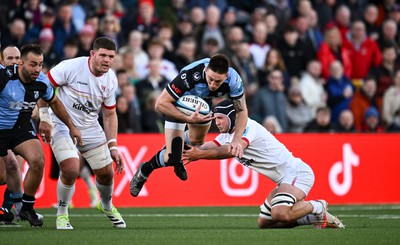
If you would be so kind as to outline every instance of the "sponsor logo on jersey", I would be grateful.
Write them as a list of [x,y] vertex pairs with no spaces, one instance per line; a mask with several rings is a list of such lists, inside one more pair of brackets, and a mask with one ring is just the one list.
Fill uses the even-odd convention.
[[20,101],[16,102],[9,102],[9,108],[15,110],[17,109],[22,110],[33,110],[36,104],[36,102],[31,102]]
[[196,72],[193,74],[193,78],[195,81],[199,81],[201,78],[200,72]]
[[104,92],[106,90],[106,86],[102,85],[101,86],[101,90]]
[[34,91],[34,98],[37,99],[39,98],[39,91]]
[[181,79],[184,80],[185,80],[187,75],[185,74],[187,73],[182,73],[181,75]]
[[78,84],[87,85],[88,85],[88,83],[79,81],[77,81]]
[[74,103],[72,107],[75,109],[85,112],[85,113],[90,114],[91,112],[95,112],[97,111],[94,107],[92,103],[89,101],[88,101],[84,104],[86,105],[83,105],[79,103]]
[[181,92],[183,91],[178,88],[173,84],[171,85],[173,86],[171,86],[174,91],[179,94],[183,93]]

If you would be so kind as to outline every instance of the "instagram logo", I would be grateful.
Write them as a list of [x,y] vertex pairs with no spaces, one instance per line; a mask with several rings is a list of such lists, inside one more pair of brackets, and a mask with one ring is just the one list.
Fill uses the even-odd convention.
[[[351,187],[352,183],[352,166],[356,167],[359,166],[359,156],[354,153],[349,143],[343,144],[343,162],[339,161],[333,164],[330,170],[329,175],[329,183],[330,187],[335,194],[339,196],[342,196],[348,193]],[[338,182],[338,178],[339,174],[343,174],[343,182],[341,183]]]
[[[235,159],[225,159],[221,161],[221,173],[220,171],[221,176],[220,181],[221,179],[221,185],[222,189],[226,195],[231,196],[249,196],[255,193],[257,189],[258,185],[258,174],[254,171],[249,168],[242,165]],[[242,171],[236,171],[240,169]]]

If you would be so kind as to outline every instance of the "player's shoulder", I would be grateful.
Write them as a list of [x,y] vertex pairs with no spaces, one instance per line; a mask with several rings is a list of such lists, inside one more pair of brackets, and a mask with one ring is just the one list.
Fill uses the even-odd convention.
[[210,60],[209,58],[203,58],[205,59],[198,60],[193,62],[189,64],[183,68],[182,68],[181,72],[184,71],[186,71],[194,69],[202,69],[207,66]]

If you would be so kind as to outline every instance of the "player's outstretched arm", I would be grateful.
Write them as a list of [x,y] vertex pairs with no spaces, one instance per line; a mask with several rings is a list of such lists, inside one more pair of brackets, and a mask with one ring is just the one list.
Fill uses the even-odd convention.
[[182,159],[186,164],[190,162],[195,161],[202,159],[222,159],[231,158],[235,156],[231,153],[231,146],[230,144],[221,146],[217,146],[216,142],[210,141],[209,141],[198,147],[188,145],[189,149],[183,151]]
[[241,141],[242,143],[242,138],[248,119],[248,112],[246,102],[244,94],[240,99],[234,100],[233,99],[233,104],[236,112],[236,116],[235,129],[234,137],[231,143],[232,147],[232,154],[237,157],[241,158],[243,155],[243,149]]

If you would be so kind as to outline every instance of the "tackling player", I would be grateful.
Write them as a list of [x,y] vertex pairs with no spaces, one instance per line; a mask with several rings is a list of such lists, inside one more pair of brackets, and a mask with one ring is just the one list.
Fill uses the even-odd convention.
[[[236,158],[241,164],[252,169],[274,181],[278,185],[269,194],[264,203],[260,206],[261,210],[258,219],[258,224],[259,228],[288,228],[300,225],[305,225],[314,224],[314,227],[321,229],[328,227],[333,228],[344,228],[342,222],[334,216],[327,212],[327,202],[323,200],[309,201],[304,200],[314,184],[314,175],[312,169],[299,158],[294,157],[291,152],[261,125],[253,120],[248,119],[245,132],[241,140],[241,144],[244,150],[243,156]],[[231,152],[231,144],[235,130],[235,122],[236,112],[231,100],[224,100],[217,105],[214,109],[215,121],[220,133],[213,141],[209,141],[198,147],[189,146],[190,149],[183,151],[183,160],[189,162],[201,159],[223,159],[235,157]]]
[[[165,139],[166,143],[165,148],[156,153],[149,161],[141,164],[131,181],[130,186],[130,191],[132,196],[137,197],[147,179],[153,170],[163,167],[173,166],[176,175],[182,180],[187,180],[187,172],[181,160],[183,147],[183,143],[190,145],[199,145],[203,144],[205,137],[211,126],[212,114],[202,115],[199,112],[200,106],[193,115],[188,116],[179,111],[174,104],[181,96],[188,94],[192,94],[204,99],[211,105],[212,98],[228,95],[233,100],[233,104],[237,112],[237,117],[236,122],[237,128],[232,141],[231,153],[235,156],[242,157],[243,151],[241,143],[241,139],[248,116],[242,79],[234,69],[230,67],[230,63],[227,57],[221,54],[217,54],[212,57],[196,61],[183,68],[179,75],[165,88],[156,102],[156,109],[166,116],[165,127]],[[188,130],[184,131],[187,124]]]
[[[75,190],[75,183],[80,171],[80,156],[86,159],[96,176],[96,186],[100,193],[101,199],[96,208],[106,215],[110,220],[114,227],[125,228],[126,224],[119,212],[112,204],[112,197],[114,186],[113,160],[116,164],[117,175],[123,171],[124,165],[117,146],[117,132],[118,124],[116,112],[116,102],[115,93],[117,89],[117,79],[114,73],[110,68],[113,62],[116,51],[116,45],[110,38],[100,37],[95,40],[89,57],[80,57],[63,61],[50,70],[47,74],[53,86],[58,87],[58,95],[65,107],[72,120],[82,132],[82,139],[83,145],[78,145],[68,136],[69,131],[65,124],[52,112],[49,117],[47,109],[43,104],[39,104],[40,120],[39,128],[49,143],[51,138],[51,146],[56,159],[60,167],[60,175],[57,186],[58,206],[56,225],[57,229],[74,229],[69,221],[68,207]],[[101,110],[103,115],[104,132],[98,121],[98,115]],[[44,122],[51,121],[54,125],[53,130]]]

